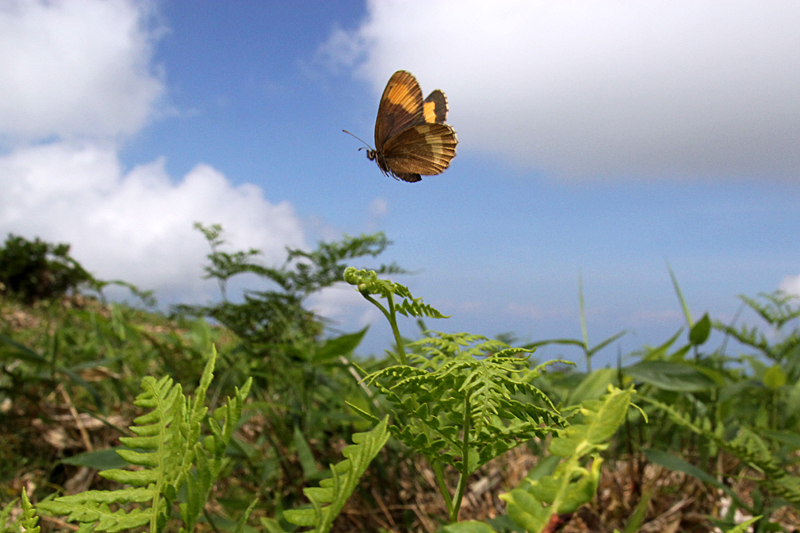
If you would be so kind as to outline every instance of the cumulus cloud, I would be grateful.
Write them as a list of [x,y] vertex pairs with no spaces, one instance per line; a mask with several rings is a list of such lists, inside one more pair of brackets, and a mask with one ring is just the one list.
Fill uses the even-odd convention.
[[0,5],[0,102],[0,132],[8,139],[34,140],[56,136],[63,138],[104,138],[134,134],[146,123],[164,90],[163,84],[151,61],[153,43],[161,31],[152,26],[148,3],[128,0],[71,0],[54,2],[37,0],[4,0]]
[[175,184],[165,172],[162,160],[138,166],[123,174],[115,151],[90,144],[75,146],[63,142],[17,150],[0,158],[0,179],[6,187],[0,198],[0,228],[6,232],[40,237],[48,241],[71,243],[73,255],[89,270],[103,279],[123,279],[147,289],[154,288],[197,294],[201,286],[201,268],[209,249],[202,235],[191,227],[194,222],[222,224],[231,249],[260,248],[263,252],[262,261],[278,265],[285,257],[284,245],[305,248],[302,224],[290,203],[271,204],[264,198],[261,189],[252,185],[233,186],[225,176],[207,165],[200,164]]
[[722,3],[712,0],[657,0],[648,2],[569,0],[497,0],[431,0],[412,2],[401,0],[369,0],[367,17],[354,31],[335,30],[318,54],[331,65],[349,67],[371,82],[378,94],[394,69],[409,69],[419,78],[425,93],[440,86],[448,93],[451,108],[450,121],[459,132],[460,151],[475,150],[496,154],[522,165],[568,178],[611,176],[651,177],[795,177],[800,171],[800,98],[800,70],[795,67],[800,53],[800,4],[789,0],[733,0]]
[[800,275],[795,276],[788,276],[784,277],[779,286],[779,289],[787,293],[795,295],[800,297]]
[[336,322],[332,325],[345,330],[359,329],[377,322],[382,318],[381,313],[373,305],[366,301],[360,293],[351,285],[342,282],[326,288],[310,296],[308,302],[310,308],[320,316],[329,318],[336,317]]
[[259,248],[265,263],[278,264],[285,259],[285,246],[306,248],[302,224],[289,202],[274,204],[265,199],[260,188],[250,185],[235,185],[211,166],[200,164],[181,178],[167,175],[162,160],[141,164],[124,172],[117,155],[120,144],[158,115],[165,88],[158,66],[153,64],[153,47],[163,31],[151,0],[0,0],[0,133],[6,149],[0,156],[0,235],[4,240],[6,233],[71,244],[73,256],[100,279],[121,279],[156,291],[159,298],[176,301],[176,295],[195,298],[217,294],[215,284],[201,281],[202,267],[210,248],[192,223],[222,224],[232,250]]

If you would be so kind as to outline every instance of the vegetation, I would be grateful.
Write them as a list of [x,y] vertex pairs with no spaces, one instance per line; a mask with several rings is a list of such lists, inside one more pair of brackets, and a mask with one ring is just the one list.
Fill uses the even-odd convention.
[[[466,333],[448,334],[424,329],[415,341],[402,334],[407,320],[444,320],[447,316],[388,277],[404,271],[396,264],[363,271],[350,264],[380,254],[390,243],[383,234],[344,238],[309,251],[287,250],[287,262],[278,268],[259,265],[257,250],[226,253],[222,228],[198,226],[211,246],[206,276],[219,282],[222,300],[211,306],[177,306],[169,316],[104,302],[80,290],[104,287],[68,256],[69,247],[10,237],[0,254],[4,288],[0,308],[0,528],[9,531],[237,531],[427,531],[431,532],[590,531],[792,531],[800,521],[800,478],[798,472],[800,393],[800,304],[782,292],[741,299],[767,326],[723,324],[706,315],[694,321],[673,274],[674,287],[688,324],[659,346],[640,348],[631,366],[592,370],[592,357],[626,332],[590,345],[581,301],[581,339],[548,339],[521,346]],[[308,297],[343,279],[384,315],[396,342],[383,358],[359,358],[352,355],[366,332],[330,334],[325,321],[302,306]],[[534,350],[543,345],[576,346],[585,354],[585,373],[562,360],[538,361]],[[241,302],[228,300],[227,281],[247,272],[268,288],[245,293]],[[718,349],[708,348],[714,329],[726,339]],[[729,355],[729,338],[749,352]]]
[[94,283],[94,278],[77,263],[69,254],[70,245],[64,243],[55,245],[43,242],[38,237],[32,242],[20,237],[9,234],[4,245],[0,250],[0,292],[14,296],[29,304],[38,301],[62,296],[68,292],[77,291],[81,285]]

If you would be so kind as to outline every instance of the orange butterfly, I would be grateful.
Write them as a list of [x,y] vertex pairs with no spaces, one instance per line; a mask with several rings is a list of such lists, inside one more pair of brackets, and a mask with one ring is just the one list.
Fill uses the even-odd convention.
[[368,159],[376,161],[382,173],[407,182],[417,182],[421,180],[420,175],[436,175],[447,169],[455,155],[458,142],[455,131],[451,126],[444,124],[448,110],[446,95],[440,90],[434,90],[423,102],[421,89],[415,77],[410,72],[399,70],[392,75],[381,97],[375,128],[375,149],[366,150]]

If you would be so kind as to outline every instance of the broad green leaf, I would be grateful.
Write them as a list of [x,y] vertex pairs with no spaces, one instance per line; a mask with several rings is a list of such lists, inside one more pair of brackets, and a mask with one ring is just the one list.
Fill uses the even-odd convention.
[[706,312],[699,321],[692,326],[689,335],[689,342],[694,346],[699,346],[706,342],[711,332],[711,320]]
[[762,516],[760,515],[752,518],[742,523],[727,531],[726,533],[746,533],[750,531],[750,526],[762,518]]
[[681,472],[688,474],[723,491],[735,501],[738,506],[745,508],[749,507],[741,501],[736,493],[723,483],[719,482],[716,478],[691,464],[673,455],[663,451],[654,449],[645,449],[644,452],[650,462],[664,467],[670,470]]
[[515,489],[508,493],[501,494],[499,498],[506,502],[508,515],[515,523],[521,526],[528,532],[540,532],[548,523],[553,512],[551,507],[546,508],[535,498],[525,490]]
[[496,530],[494,531],[500,531],[506,533],[526,533],[526,531],[521,527],[513,522],[507,513],[488,520],[486,522]]
[[274,519],[270,518],[265,518],[261,517],[260,520],[263,529],[268,533],[286,533],[286,531],[281,527],[279,522]]
[[688,364],[664,361],[644,361],[622,369],[623,373],[640,382],[653,385],[661,389],[682,392],[698,392],[711,389],[716,386],[715,382],[702,372]]
[[342,335],[341,336],[326,340],[324,344],[318,349],[314,355],[315,362],[322,363],[340,356],[345,356],[351,353],[361,342],[369,328],[365,328],[355,333]]
[[297,426],[294,427],[294,442],[305,478],[310,479],[317,475],[319,471],[311,449],[303,434]]
[[617,370],[613,369],[598,369],[585,376],[582,382],[574,389],[569,394],[566,405],[577,405],[588,399],[596,400],[606,393],[609,385],[617,380]]
[[97,470],[120,469],[130,465],[117,453],[117,450],[127,449],[123,447],[116,447],[102,450],[81,453],[61,460],[62,463],[92,468]]
[[463,521],[448,525],[443,528],[443,532],[448,533],[495,533],[495,531],[488,523],[471,520],[469,521]]
[[786,374],[780,365],[776,364],[769,368],[764,374],[763,381],[765,386],[772,390],[776,390],[784,386],[787,382],[787,378]]

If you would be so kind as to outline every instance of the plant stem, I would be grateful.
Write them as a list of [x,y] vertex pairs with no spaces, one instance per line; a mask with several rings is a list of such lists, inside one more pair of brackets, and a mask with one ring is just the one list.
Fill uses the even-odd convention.
[[441,464],[437,461],[431,463],[437,482],[439,490],[445,502],[448,512],[448,516],[452,516],[453,507],[453,503],[443,475]]
[[455,503],[450,511],[450,523],[457,523],[458,517],[469,473],[469,431],[471,422],[470,417],[469,393],[464,398],[464,417],[462,429],[463,434],[462,453],[462,466],[456,490],[456,498]]
[[393,298],[393,294],[389,293],[387,297],[389,310],[388,310],[379,302],[373,298],[367,293],[361,292],[362,296],[373,304],[381,311],[390,323],[394,336],[401,365],[407,365],[407,358],[404,350],[404,346],[397,323],[396,315],[396,311]]

